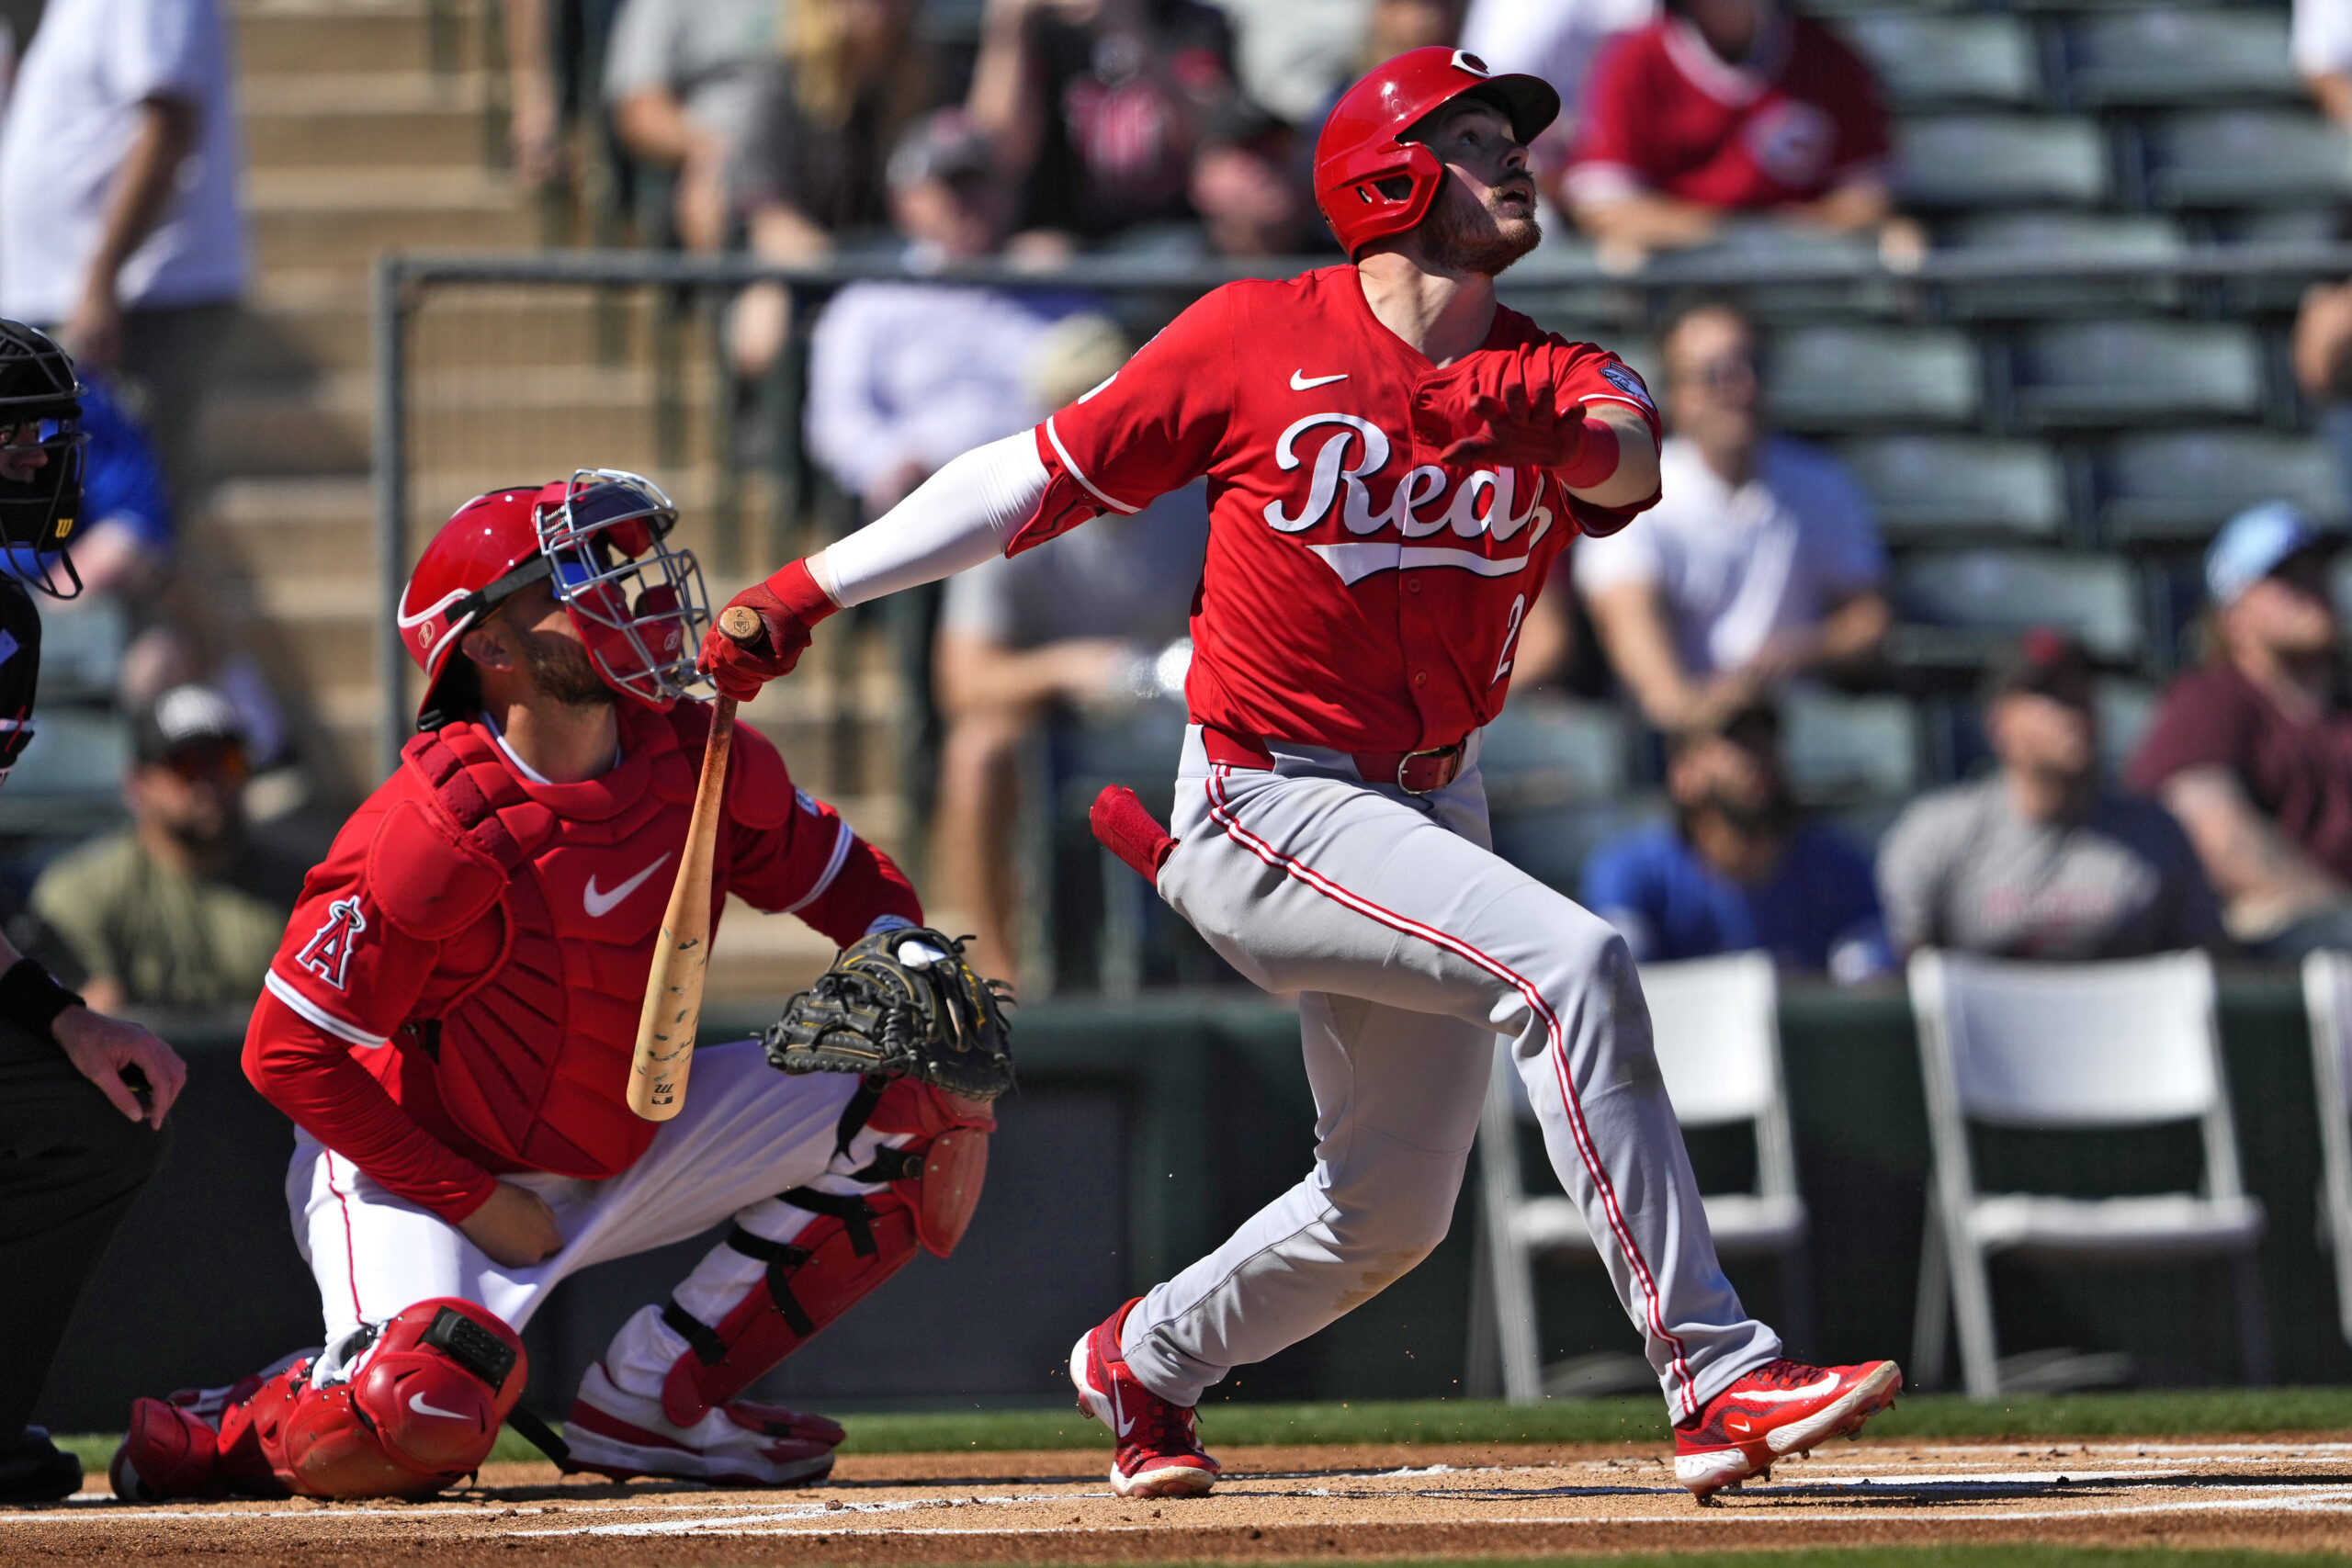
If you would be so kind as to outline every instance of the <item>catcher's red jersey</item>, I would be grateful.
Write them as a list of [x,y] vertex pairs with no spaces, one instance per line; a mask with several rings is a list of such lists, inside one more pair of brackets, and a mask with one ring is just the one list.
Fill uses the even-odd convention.
[[[628,1112],[624,1093],[650,959],[685,836],[710,715],[692,703],[665,715],[623,704],[621,761],[599,779],[554,784],[527,774],[483,723],[457,723],[410,743],[401,768],[353,817],[308,881],[249,1029],[245,1067],[259,1089],[323,1143],[397,1193],[456,1221],[487,1197],[494,1172],[529,1169],[594,1179],[612,1176],[639,1158],[657,1128]],[[739,726],[713,866],[713,930],[729,890],[763,910],[791,910],[844,945],[883,913],[920,920],[920,904],[888,859],[857,839],[831,807],[795,789],[773,744]]]
[[1109,510],[1128,513],[1205,473],[1213,524],[1192,625],[1194,653],[1186,694],[1193,718],[1238,733],[1370,751],[1450,745],[1501,708],[1521,623],[1580,519],[1613,528],[1628,515],[1579,502],[1545,470],[1447,466],[1437,453],[1471,429],[1470,399],[1511,378],[1570,400],[1624,402],[1657,423],[1641,379],[1607,351],[1545,333],[1525,316],[1501,309],[1481,349],[1442,369],[1388,331],[1372,312],[1353,267],[1343,265],[1280,282],[1236,282],[1204,296],[1142,349],[1115,377],[1039,425],[1035,438],[1051,481],[1038,512],[1010,544],[1013,554]]

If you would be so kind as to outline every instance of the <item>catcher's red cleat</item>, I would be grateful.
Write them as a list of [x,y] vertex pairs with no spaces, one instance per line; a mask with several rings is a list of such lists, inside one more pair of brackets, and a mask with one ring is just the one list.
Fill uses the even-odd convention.
[[1221,1468],[1198,1442],[1193,1408],[1176,1405],[1146,1388],[1131,1374],[1121,1351],[1120,1334],[1125,1318],[1141,1298],[1134,1299],[1077,1342],[1071,1355],[1070,1374],[1080,1409],[1111,1428],[1118,1442],[1109,1480],[1115,1494],[1124,1497],[1191,1496],[1208,1493]]
[[227,1496],[232,1488],[220,1463],[219,1427],[224,1414],[252,1398],[266,1380],[255,1373],[227,1386],[182,1389],[163,1399],[141,1396],[134,1400],[124,1438],[109,1464],[108,1476],[116,1496],[126,1501],[154,1502],[174,1499],[214,1500]]
[[815,1484],[830,1475],[844,1429],[826,1417],[799,1414],[779,1406],[737,1400],[708,1411],[690,1428],[669,1423],[659,1398],[632,1395],[616,1387],[600,1361],[585,1372],[562,1435],[570,1450],[569,1468],[622,1480],[650,1475],[697,1480],[718,1485],[782,1487]]
[[1776,1460],[1805,1452],[1830,1437],[1856,1434],[1868,1418],[1891,1406],[1903,1383],[1898,1366],[1884,1360],[1826,1369],[1784,1359],[1777,1359],[1739,1379],[1711,1401],[1698,1416],[1676,1426],[1676,1476],[1702,1502],[1720,1488],[1768,1470]]

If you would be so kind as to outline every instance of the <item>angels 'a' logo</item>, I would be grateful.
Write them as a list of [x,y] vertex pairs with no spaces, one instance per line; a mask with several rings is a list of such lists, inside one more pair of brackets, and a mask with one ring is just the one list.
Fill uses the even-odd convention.
[[321,978],[338,991],[345,991],[347,970],[356,939],[368,928],[356,898],[343,898],[330,905],[327,918],[296,957],[298,965]]

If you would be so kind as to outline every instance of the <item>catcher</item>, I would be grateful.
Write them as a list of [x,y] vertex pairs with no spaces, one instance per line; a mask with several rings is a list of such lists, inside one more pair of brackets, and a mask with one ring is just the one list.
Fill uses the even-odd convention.
[[[693,556],[666,543],[676,513],[656,486],[631,474],[582,470],[569,481],[492,492],[469,502],[435,535],[406,588],[399,626],[428,683],[417,738],[310,877],[248,1030],[245,1072],[299,1129],[287,1187],[296,1238],[321,1288],[325,1343],[232,1385],[137,1401],[111,1475],[123,1497],[424,1495],[476,1469],[510,1417],[573,1470],[762,1485],[806,1483],[830,1472],[840,1426],[737,1396],[923,1248],[948,1255],[979,1196],[992,1098],[1011,1082],[1000,998],[933,931],[899,868],[792,781],[770,742],[739,728],[713,869],[713,897],[796,914],[850,951],[772,1033],[780,1076],[753,1040],[700,1051],[684,1110],[659,1126],[631,1115],[625,1099],[636,1022],[707,733],[708,709],[682,698],[707,611]],[[731,1217],[733,1227],[673,1292],[632,1315],[582,1381],[560,1443],[516,1409],[527,1371],[519,1331],[559,1280],[582,1267],[684,1239]]]

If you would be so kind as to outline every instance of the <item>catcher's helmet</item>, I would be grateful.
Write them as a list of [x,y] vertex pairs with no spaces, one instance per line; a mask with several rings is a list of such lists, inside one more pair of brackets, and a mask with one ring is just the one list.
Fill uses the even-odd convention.
[[5,544],[13,572],[55,598],[72,598],[81,592],[81,582],[65,551],[81,509],[85,437],[79,428],[81,387],[69,356],[46,334],[18,321],[0,318],[0,446],[8,449],[0,455],[0,544]]
[[[1489,99],[1508,117],[1519,142],[1529,143],[1556,118],[1562,105],[1557,91],[1539,77],[1519,73],[1494,74],[1477,56],[1439,45],[1407,51],[1379,66],[1343,94],[1325,123],[1316,148],[1313,180],[1317,205],[1351,259],[1368,242],[1412,229],[1427,213],[1444,178],[1444,166],[1426,146],[1401,140],[1413,127],[1458,96],[1476,96]],[[1384,188],[1403,181],[1402,191]]]
[[425,729],[461,716],[466,705],[447,679],[462,664],[455,649],[463,635],[517,591],[545,578],[582,636],[598,675],[612,689],[660,711],[671,708],[695,681],[695,653],[710,615],[697,562],[692,553],[665,544],[677,518],[675,506],[651,480],[620,470],[582,469],[566,481],[492,491],[462,505],[428,544],[403,593],[397,622],[401,637],[428,681],[418,723]]

